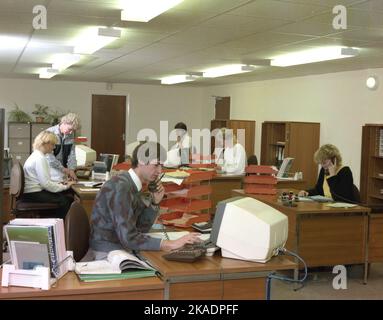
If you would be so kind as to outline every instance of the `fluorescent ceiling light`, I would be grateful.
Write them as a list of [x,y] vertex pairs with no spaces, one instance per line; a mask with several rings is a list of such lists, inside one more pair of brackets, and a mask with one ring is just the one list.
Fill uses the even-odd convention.
[[227,65],[213,68],[203,71],[203,77],[212,78],[218,77],[235,74],[243,73],[253,71],[255,70],[255,66],[249,65],[237,64],[233,64],[231,65]]
[[177,5],[184,0],[126,0],[122,3],[123,9],[121,12],[121,20],[126,21],[130,21],[147,22],[164,12]]
[[166,77],[161,79],[161,84],[169,84],[167,85],[173,84],[187,82],[193,81],[200,77],[196,76],[197,75],[174,75],[176,76],[172,76]]
[[0,51],[3,50],[16,49],[20,49],[24,47],[27,41],[27,39],[22,37],[6,36],[0,36],[0,42],[1,44]]
[[77,44],[74,49],[74,53],[81,54],[91,54],[103,47],[109,44],[117,39],[121,36],[121,29],[109,28],[88,28],[77,40]]
[[353,48],[343,48],[339,46],[332,46],[330,47],[316,48],[287,54],[278,56],[272,58],[271,65],[274,66],[284,67],[287,66],[304,64],[337,59],[352,57],[358,54],[358,50]]
[[57,69],[61,72],[66,69],[72,65],[76,63],[81,59],[81,55],[77,54],[59,54],[61,55],[56,55],[54,59],[53,60],[52,67],[53,69]]
[[39,78],[45,79],[49,79],[58,74],[59,72],[59,70],[57,69],[48,68],[44,68],[42,69],[41,69],[39,74]]

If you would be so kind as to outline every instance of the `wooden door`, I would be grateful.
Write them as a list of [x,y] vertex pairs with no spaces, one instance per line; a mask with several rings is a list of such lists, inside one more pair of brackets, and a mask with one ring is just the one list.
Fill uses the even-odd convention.
[[230,119],[230,97],[216,97],[215,108],[215,119],[223,120],[227,120]]
[[286,141],[284,157],[290,157],[294,158],[290,172],[293,173],[299,171],[303,173],[303,178],[310,186],[314,186],[317,179],[318,171],[318,166],[314,161],[314,154],[319,147],[320,123],[304,123],[292,122],[286,124],[286,134],[285,141]]
[[126,96],[104,95],[92,95],[92,116],[91,139],[91,145],[92,149],[96,150],[98,156],[101,153],[120,154],[119,161],[120,162],[124,161],[125,155],[125,138],[126,100]]

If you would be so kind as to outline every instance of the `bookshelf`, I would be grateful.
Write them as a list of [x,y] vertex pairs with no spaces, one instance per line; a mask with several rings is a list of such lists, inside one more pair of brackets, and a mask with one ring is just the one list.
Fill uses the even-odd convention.
[[367,124],[362,127],[361,169],[360,188],[361,200],[363,204],[374,206],[383,206],[383,124]]
[[173,225],[177,227],[190,227],[192,223],[209,221],[211,217],[210,210],[212,206],[212,202],[210,198],[212,191],[210,181],[216,172],[197,171],[199,170],[187,170],[190,176],[184,179],[181,185],[173,184],[175,183],[165,183],[164,185],[166,198],[162,200],[160,204],[161,210],[160,220],[167,225]]
[[[238,138],[237,131],[239,129],[245,129],[245,146],[244,146],[246,153],[247,157],[254,155],[255,133],[255,128],[256,122],[251,120],[228,120],[224,119],[220,120],[216,119],[211,121],[211,132],[215,129],[224,128],[232,129],[234,133]],[[214,138],[212,138],[211,147],[211,151],[213,154],[215,146],[214,142]]]
[[316,182],[318,173],[318,167],[313,158],[314,153],[319,147],[320,127],[320,123],[304,122],[292,122],[270,121],[266,121],[262,123],[261,152],[260,164],[265,165],[274,165],[278,167],[282,164],[284,158],[289,157],[294,159],[289,173],[303,172],[303,178],[307,183],[307,187],[313,186]]

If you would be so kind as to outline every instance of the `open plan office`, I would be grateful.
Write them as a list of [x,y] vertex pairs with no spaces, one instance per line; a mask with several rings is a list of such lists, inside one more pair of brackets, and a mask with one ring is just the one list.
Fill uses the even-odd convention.
[[0,237],[2,241],[0,299],[253,300],[326,300],[383,299],[383,118],[381,81],[383,76],[383,3],[379,0],[322,1],[290,0],[171,0],[29,1],[0,1],[0,174]]

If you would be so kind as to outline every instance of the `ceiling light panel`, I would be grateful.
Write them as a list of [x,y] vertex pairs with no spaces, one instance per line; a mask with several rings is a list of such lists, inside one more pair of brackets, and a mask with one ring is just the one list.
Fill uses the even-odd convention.
[[127,0],[122,2],[121,20],[126,21],[130,21],[147,22],[155,17],[177,5],[184,0]]
[[91,54],[95,52],[105,46],[118,39],[121,35],[121,29],[109,28],[96,28],[92,27],[94,28],[89,28],[80,35],[76,40],[76,44],[74,48],[74,53],[79,54]]
[[218,67],[207,69],[203,71],[203,77],[210,78],[212,78],[224,76],[235,74],[243,73],[247,72],[254,71],[255,67],[241,64],[233,64],[231,65],[226,65]]
[[343,48],[339,46],[330,46],[328,47],[318,48],[295,52],[283,55],[277,56],[272,58],[271,65],[274,66],[284,67],[288,66],[304,64],[338,59],[352,57],[358,54],[358,50],[353,48]]

